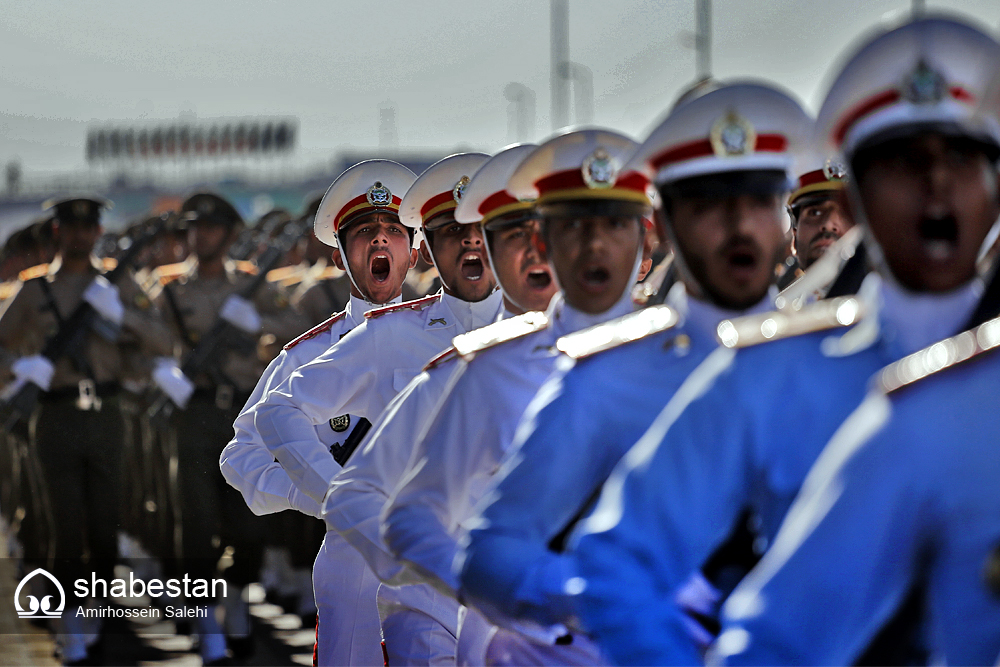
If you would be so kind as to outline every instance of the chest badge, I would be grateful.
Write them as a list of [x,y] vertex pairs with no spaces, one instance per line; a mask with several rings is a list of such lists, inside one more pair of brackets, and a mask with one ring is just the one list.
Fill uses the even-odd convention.
[[350,427],[351,419],[349,414],[345,414],[331,419],[328,421],[333,431],[340,433],[344,432]]
[[436,324],[441,324],[442,326],[446,326],[447,322],[445,318],[432,318],[429,322],[428,326],[432,326]]

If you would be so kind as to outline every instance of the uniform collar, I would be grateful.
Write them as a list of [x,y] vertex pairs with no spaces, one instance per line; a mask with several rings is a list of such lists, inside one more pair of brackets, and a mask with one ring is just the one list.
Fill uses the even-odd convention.
[[351,294],[350,298],[345,308],[346,316],[352,326],[356,326],[365,321],[364,314],[368,311],[384,305],[396,304],[402,302],[402,294],[395,297],[387,304],[374,305],[367,301]]
[[590,314],[579,310],[566,303],[562,293],[558,292],[553,298],[547,311],[548,316],[553,322],[553,330],[560,337],[629,314],[635,310],[631,297],[631,289],[627,289],[620,299],[608,310],[599,314]]
[[442,292],[441,302],[450,310],[456,321],[464,331],[470,331],[487,325],[495,321],[503,307],[503,298],[501,290],[497,290],[481,301],[473,303],[462,300]]
[[724,320],[754,314],[768,312],[774,309],[774,300],[777,295],[777,289],[773,286],[769,289],[767,295],[760,301],[746,310],[735,310],[723,308],[713,303],[688,295],[682,282],[678,281],[670,289],[665,300],[666,304],[678,312],[683,323],[686,327],[703,335],[712,340],[716,338],[718,324]]
[[893,280],[875,276],[879,281],[876,299],[883,339],[898,347],[898,352],[904,355],[909,354],[960,332],[960,328],[967,322],[982,296],[984,288],[982,280],[977,277],[955,290],[943,294],[918,293],[907,290]]

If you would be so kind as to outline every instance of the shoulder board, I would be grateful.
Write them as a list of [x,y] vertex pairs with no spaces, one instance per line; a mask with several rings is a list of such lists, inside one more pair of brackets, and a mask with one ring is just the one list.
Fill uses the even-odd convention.
[[110,257],[104,257],[100,261],[101,268],[105,271],[111,271],[115,269],[118,264],[117,259]]
[[452,359],[458,358],[458,354],[454,346],[452,346],[435,356],[424,366],[423,371],[427,371],[432,369],[443,363]]
[[49,264],[41,264],[22,270],[18,276],[20,280],[25,281],[44,276],[48,274],[49,270]]
[[475,354],[485,350],[547,328],[550,322],[545,313],[532,311],[511,318],[502,320],[472,331],[456,336],[453,340],[453,346],[457,354],[467,360],[471,359]]
[[303,279],[305,272],[299,264],[273,269],[266,274],[266,281],[272,283],[280,283],[284,286],[297,283]]
[[862,318],[864,309],[861,302],[855,297],[841,297],[825,300],[804,306],[799,310],[773,311],[768,313],[749,315],[722,321],[717,327],[717,335],[720,343],[727,348],[744,348],[768,342],[835,328],[852,326]]
[[365,319],[375,319],[389,313],[396,312],[400,312],[408,310],[421,311],[438,301],[441,297],[440,293],[414,300],[404,302],[381,307],[370,310],[365,313]]
[[178,278],[188,274],[192,270],[194,265],[186,261],[160,266],[153,270],[154,282],[158,281],[161,284],[166,284]]
[[660,305],[643,309],[616,319],[596,325],[562,337],[556,342],[556,349],[574,359],[585,358],[675,327],[679,321],[679,313],[669,306]]
[[302,334],[293,340],[283,346],[283,350],[288,350],[305,341],[314,338],[322,333],[330,330],[334,324],[345,317],[347,311],[342,311]]
[[18,280],[11,280],[0,284],[0,302],[9,299],[17,293],[22,283]]
[[974,358],[1000,346],[1000,318],[995,318],[984,323],[979,326],[938,342],[911,354],[887,366],[875,375],[874,380],[876,387],[886,394],[890,394],[921,380]]
[[252,262],[245,260],[239,260],[234,262],[236,270],[243,273],[251,275],[258,275],[258,267]]

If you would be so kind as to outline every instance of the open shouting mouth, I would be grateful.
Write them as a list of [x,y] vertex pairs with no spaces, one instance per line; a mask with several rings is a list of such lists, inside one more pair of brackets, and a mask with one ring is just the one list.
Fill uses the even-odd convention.
[[388,254],[384,253],[376,253],[371,257],[370,264],[370,272],[373,279],[376,283],[384,283],[389,279],[391,264]]
[[482,278],[485,269],[482,257],[476,253],[468,253],[462,257],[460,268],[463,278],[470,281],[477,281]]
[[530,270],[526,277],[526,281],[529,287],[535,290],[543,291],[551,285],[552,281],[552,276],[550,271],[547,267]]
[[594,264],[584,269],[581,274],[581,282],[583,287],[589,291],[594,292],[601,292],[606,288],[611,279],[611,272],[606,266]]
[[954,215],[940,215],[938,216],[926,216],[920,221],[919,230],[927,258],[937,261],[944,261],[949,259],[958,248],[958,225]]

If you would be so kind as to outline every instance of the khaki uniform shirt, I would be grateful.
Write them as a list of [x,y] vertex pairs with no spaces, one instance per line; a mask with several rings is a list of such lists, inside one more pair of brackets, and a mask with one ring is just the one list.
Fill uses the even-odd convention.
[[[11,364],[19,357],[40,353],[48,340],[59,330],[59,318],[68,319],[82,300],[82,294],[100,271],[96,266],[85,274],[75,274],[60,270],[43,277],[25,281],[14,296],[5,303],[0,319],[0,367],[4,382],[12,381]],[[128,371],[126,359],[132,354],[143,353],[154,356],[169,354],[172,348],[172,337],[156,308],[130,276],[119,281],[118,286],[125,313],[117,340],[112,342],[93,331],[88,333],[82,356],[93,374],[91,379],[67,356],[56,361],[51,389],[56,390],[78,385],[81,380],[90,379],[98,384],[121,381]],[[43,280],[49,286],[58,314],[58,318],[42,285]]]
[[[166,285],[156,300],[175,336],[175,353],[182,365],[191,348],[184,339],[177,317],[182,319],[184,328],[195,344],[211,330],[226,299],[244,288],[255,276],[227,268],[225,275],[211,278],[200,278],[196,267],[190,275],[181,277]],[[309,327],[304,317],[290,307],[287,300],[274,285],[266,282],[256,291],[253,303],[262,321],[262,330],[253,338],[254,348],[261,349],[260,344],[264,338],[268,349],[280,350],[280,346],[290,341]],[[252,391],[270,358],[261,359],[255,350],[246,351],[226,350],[221,365],[222,374],[240,393]],[[207,375],[191,378],[199,388],[208,389],[213,388],[213,382]],[[170,306],[166,293],[167,289],[173,294],[178,313]]]

